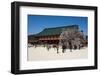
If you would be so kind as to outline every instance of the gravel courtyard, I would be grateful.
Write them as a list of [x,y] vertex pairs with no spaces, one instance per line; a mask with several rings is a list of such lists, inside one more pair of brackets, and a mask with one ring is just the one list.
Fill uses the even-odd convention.
[[57,53],[57,50],[53,48],[52,48],[49,50],[48,51],[46,47],[39,46],[41,47],[36,47],[36,48],[32,46],[33,47],[28,47],[28,52],[27,50],[28,54],[27,53],[28,57],[27,55],[28,61],[35,61],[39,60],[37,61],[44,60],[57,60],[61,59],[59,60],[64,59],[81,59],[88,58],[88,49],[89,48],[85,47],[80,50],[72,50],[72,51],[71,53],[69,49],[67,49],[65,53],[62,53],[62,49],[60,47],[59,49],[59,53]]

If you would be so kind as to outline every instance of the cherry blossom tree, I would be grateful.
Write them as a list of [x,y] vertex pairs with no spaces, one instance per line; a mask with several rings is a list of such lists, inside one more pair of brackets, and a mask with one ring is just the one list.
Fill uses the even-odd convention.
[[59,44],[61,45],[63,50],[62,51],[64,54],[65,50],[66,49],[70,49],[70,52],[72,52],[72,49],[79,49],[83,46],[86,41],[86,40],[82,31],[80,31],[77,29],[68,29],[64,31],[63,30],[60,36],[60,40]]

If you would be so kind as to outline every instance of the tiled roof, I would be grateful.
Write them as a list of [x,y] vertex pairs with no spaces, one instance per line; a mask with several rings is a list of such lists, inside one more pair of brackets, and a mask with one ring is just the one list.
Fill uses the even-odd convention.
[[78,29],[80,27],[77,25],[70,25],[68,26],[57,27],[51,28],[46,28],[42,31],[34,36],[37,36],[35,37],[42,36],[48,36],[55,35],[59,35],[63,32],[62,31],[69,29],[75,29],[73,28]]

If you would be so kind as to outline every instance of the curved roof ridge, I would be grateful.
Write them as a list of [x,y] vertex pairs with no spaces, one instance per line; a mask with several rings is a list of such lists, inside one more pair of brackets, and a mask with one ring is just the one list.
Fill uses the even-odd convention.
[[43,30],[47,29],[51,29],[60,28],[68,27],[79,26],[75,24],[71,24],[73,25],[67,25],[69,26],[64,25],[66,26],[62,26],[52,27],[46,28]]

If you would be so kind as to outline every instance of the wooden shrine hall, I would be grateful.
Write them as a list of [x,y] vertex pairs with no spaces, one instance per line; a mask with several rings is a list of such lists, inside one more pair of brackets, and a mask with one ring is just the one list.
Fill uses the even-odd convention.
[[68,29],[77,29],[78,31],[79,27],[78,25],[69,25],[69,26],[55,27],[50,28],[46,28],[42,31],[38,33],[33,35],[29,35],[28,38],[28,43],[32,43],[33,44],[38,43],[36,44],[40,43],[38,44],[42,43],[45,44],[43,43],[50,44],[58,44],[59,43],[60,35],[62,32],[67,30]]

